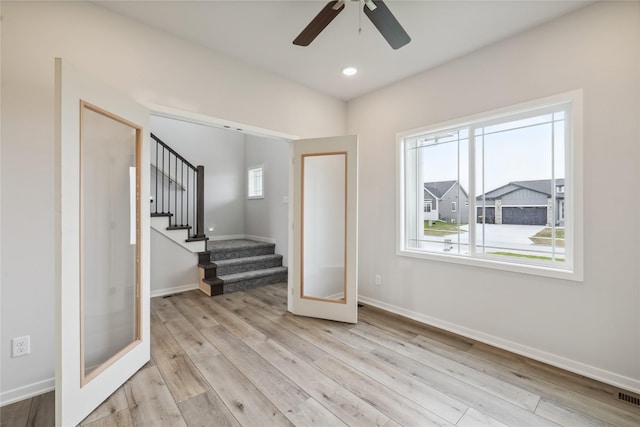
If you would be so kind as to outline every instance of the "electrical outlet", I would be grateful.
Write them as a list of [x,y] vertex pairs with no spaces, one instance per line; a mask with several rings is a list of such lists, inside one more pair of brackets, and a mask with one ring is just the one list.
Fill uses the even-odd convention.
[[30,336],[25,336],[12,339],[12,357],[17,357],[26,355],[30,353]]
[[375,277],[375,284],[379,286],[381,286],[381,276],[378,274],[376,274]]

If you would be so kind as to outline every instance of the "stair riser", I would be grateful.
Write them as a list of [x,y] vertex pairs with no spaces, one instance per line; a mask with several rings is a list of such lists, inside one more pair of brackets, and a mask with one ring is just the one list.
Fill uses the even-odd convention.
[[230,274],[241,273],[251,271],[271,268],[276,267],[280,267],[282,264],[282,257],[275,257],[272,259],[253,262],[240,263],[226,266],[220,265],[217,269],[217,275],[222,276]]
[[255,288],[261,286],[270,284],[283,282],[287,282],[288,278],[288,274],[285,272],[281,273],[277,273],[272,275],[230,283],[224,283],[224,293],[236,292],[237,291],[242,291]]
[[211,257],[212,262],[219,260],[239,258],[274,254],[275,252],[275,246],[269,246],[265,247],[262,247],[246,249],[242,249],[212,252]]

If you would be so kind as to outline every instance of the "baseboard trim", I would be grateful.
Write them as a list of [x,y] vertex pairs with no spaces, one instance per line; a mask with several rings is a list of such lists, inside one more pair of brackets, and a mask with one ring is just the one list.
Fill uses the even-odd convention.
[[49,392],[55,389],[55,379],[53,376],[52,378],[10,390],[0,393],[0,407],[4,406],[26,399]]
[[221,235],[217,236],[207,235],[210,241],[226,240],[237,239],[242,239],[246,238],[244,234],[237,234],[233,235]]
[[367,297],[359,296],[358,300],[364,304],[373,306],[449,332],[453,333],[517,354],[599,381],[636,393],[640,393],[640,381],[618,374],[557,355],[543,351],[508,340],[422,314]]
[[268,243],[277,244],[276,239],[272,238],[258,236],[250,235],[245,235],[245,237],[246,239],[258,241]]
[[149,293],[151,298],[157,297],[174,294],[191,290],[198,289],[199,285],[196,283],[192,284],[188,284],[170,288],[166,288],[157,290],[153,290]]

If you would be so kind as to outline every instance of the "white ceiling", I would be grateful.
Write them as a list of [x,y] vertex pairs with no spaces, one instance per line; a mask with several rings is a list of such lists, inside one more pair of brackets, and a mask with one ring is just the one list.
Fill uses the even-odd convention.
[[[365,15],[361,14],[362,2],[346,0],[345,10],[307,47],[294,46],[292,41],[323,7],[326,2],[313,0],[201,1],[96,1],[103,7],[256,66],[343,100],[348,100],[430,68],[566,14],[591,2],[583,0],[485,1],[468,1],[386,0],[386,4],[411,37],[411,43],[396,51],[389,46]],[[360,70],[356,76],[347,78],[340,73],[344,65],[354,65]]]

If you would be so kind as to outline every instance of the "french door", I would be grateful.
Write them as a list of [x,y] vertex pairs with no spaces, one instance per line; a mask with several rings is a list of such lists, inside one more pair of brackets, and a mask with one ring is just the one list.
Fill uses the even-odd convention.
[[322,318],[351,323],[357,323],[357,240],[358,235],[357,216],[358,136],[335,137],[293,141],[293,200],[293,259],[291,309],[293,314]]
[[149,298],[149,214],[149,193],[149,111],[116,91],[60,59],[56,59],[56,268],[56,426],[77,425],[150,359]]

